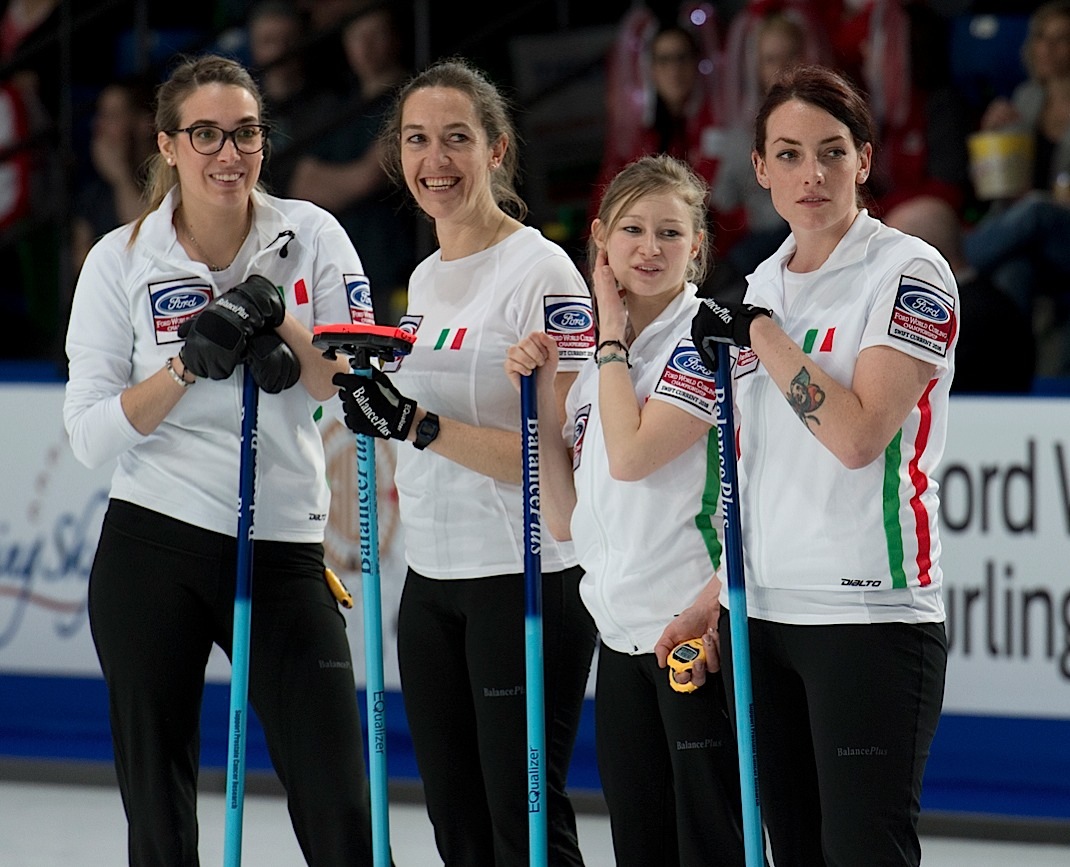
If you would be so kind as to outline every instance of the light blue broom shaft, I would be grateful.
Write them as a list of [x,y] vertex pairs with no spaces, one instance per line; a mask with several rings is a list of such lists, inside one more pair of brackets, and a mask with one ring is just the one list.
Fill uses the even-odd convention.
[[[390,867],[388,776],[386,760],[386,732],[381,591],[378,535],[377,488],[374,437],[359,433],[356,437],[358,483],[358,508],[361,542],[362,582],[366,692],[366,708],[373,852],[373,867]],[[371,377],[370,367],[354,368],[356,375]]]
[[764,844],[758,787],[757,756],[754,740],[754,721],[746,595],[743,562],[741,525],[735,444],[730,352],[727,344],[718,344],[717,400],[718,412],[717,416],[721,471],[721,487],[724,518],[733,686],[736,709],[736,727],[742,801],[745,859],[746,867],[762,867],[764,863]]
[[251,619],[251,600],[254,494],[257,440],[257,416],[259,391],[247,364],[244,368],[239,480],[239,509],[237,543],[237,565],[232,638],[230,706],[228,739],[229,755],[227,778],[224,853],[224,867],[238,867],[241,862],[242,828],[244,798]]

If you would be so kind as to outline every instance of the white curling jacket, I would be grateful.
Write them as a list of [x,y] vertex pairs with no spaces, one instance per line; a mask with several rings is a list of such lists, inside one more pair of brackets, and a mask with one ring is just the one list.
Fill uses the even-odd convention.
[[[198,379],[152,434],[142,435],[128,422],[120,403],[120,392],[154,374],[183,347],[177,327],[204,308],[211,299],[255,273],[282,287],[287,310],[306,326],[370,319],[370,290],[354,246],[334,216],[313,204],[253,193],[253,225],[238,262],[228,270],[230,285],[216,286],[217,273],[190,259],[178,242],[171,218],[179,201],[177,188],[145,219],[135,242],[130,246],[131,224],[108,233],[90,251],[77,282],[66,340],[69,369],[63,418],[76,459],[92,468],[117,458],[109,496],[134,503],[204,529],[235,536],[237,529],[243,366],[225,381]],[[322,441],[314,416],[320,405],[300,383],[276,395],[260,392],[254,537],[274,541],[315,542],[323,539],[330,499]]]
[[622,481],[611,478],[598,401],[598,369],[593,360],[585,363],[567,398],[566,440],[572,443],[576,502],[570,526],[573,543],[584,573],[580,586],[581,597],[597,625],[601,640],[612,649],[627,654],[651,653],[667,622],[692,602],[722,565],[722,523],[714,379],[702,364],[690,336],[690,324],[699,304],[694,284],[689,284],[636,338],[630,348],[630,376],[640,403],[659,399],[710,423],[711,429],[682,454],[641,480]]

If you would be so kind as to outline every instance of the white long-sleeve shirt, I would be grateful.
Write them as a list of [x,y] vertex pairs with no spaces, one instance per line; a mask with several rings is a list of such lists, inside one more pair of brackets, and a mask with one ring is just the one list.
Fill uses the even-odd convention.
[[[66,340],[69,369],[63,416],[75,456],[91,468],[117,458],[110,495],[203,528],[230,535],[236,535],[242,398],[242,366],[227,380],[199,379],[151,434],[141,435],[126,418],[120,402],[120,392],[157,372],[184,345],[177,332],[182,322],[200,312],[214,297],[256,273],[282,287],[287,310],[310,329],[317,324],[360,321],[371,314],[370,293],[359,257],[341,226],[329,213],[309,203],[254,194],[254,220],[249,236],[234,263],[222,273],[191,260],[178,242],[171,220],[178,196],[173,190],[157,210],[147,216],[132,246],[130,225],[111,231],[91,249],[78,279]],[[320,404],[299,384],[276,395],[260,393],[254,530],[258,539],[285,541],[322,541],[330,501],[322,442],[313,416]]]

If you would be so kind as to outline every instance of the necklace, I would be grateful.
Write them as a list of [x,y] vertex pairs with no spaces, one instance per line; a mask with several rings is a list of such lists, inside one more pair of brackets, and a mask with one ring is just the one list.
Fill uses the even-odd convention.
[[245,231],[229,264],[225,266],[219,266],[210,261],[208,255],[196,239],[191,230],[188,221],[183,213],[182,221],[188,239],[200,254],[204,262],[211,272],[218,272],[226,270],[231,264],[245,242],[251,229],[252,221],[251,212],[248,216]]

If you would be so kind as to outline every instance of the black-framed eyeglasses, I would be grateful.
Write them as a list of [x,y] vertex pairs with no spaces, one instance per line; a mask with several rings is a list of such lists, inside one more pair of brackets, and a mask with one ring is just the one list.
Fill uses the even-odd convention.
[[196,125],[181,129],[166,131],[170,135],[187,132],[193,149],[203,155],[213,155],[221,151],[227,139],[230,138],[239,152],[250,155],[263,151],[271,128],[265,124],[247,124],[228,131],[213,125]]

